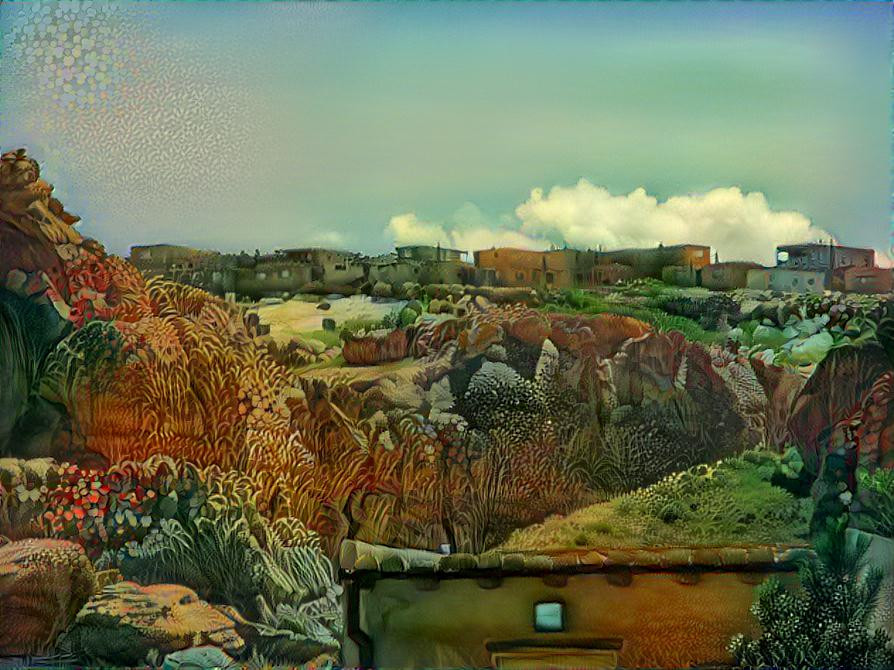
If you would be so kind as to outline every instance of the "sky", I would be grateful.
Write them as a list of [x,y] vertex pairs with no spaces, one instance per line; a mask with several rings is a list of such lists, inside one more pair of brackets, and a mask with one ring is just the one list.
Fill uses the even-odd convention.
[[69,210],[82,216],[81,231],[123,254],[131,244],[169,242],[230,251],[321,245],[379,253],[398,243],[436,242],[469,250],[497,245],[545,248],[548,244],[611,248],[687,241],[711,244],[723,260],[754,259],[771,263],[775,244],[830,238],[883,251],[891,247],[891,6],[885,2],[761,3],[197,3],[38,1],[0,4],[0,143],[5,150],[25,145]]

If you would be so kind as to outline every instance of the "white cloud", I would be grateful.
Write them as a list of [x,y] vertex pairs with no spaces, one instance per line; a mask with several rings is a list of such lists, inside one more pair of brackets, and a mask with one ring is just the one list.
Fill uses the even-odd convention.
[[876,248],[876,265],[883,268],[894,268],[894,256],[892,256],[893,248],[890,251],[880,250]]
[[709,245],[725,260],[752,260],[772,264],[776,245],[808,241],[830,236],[827,232],[812,225],[809,219],[799,212],[772,210],[761,192],[744,193],[736,187],[714,189],[704,194],[676,196],[660,202],[640,187],[626,195],[615,195],[584,180],[571,187],[555,186],[544,196],[542,189],[533,189],[528,200],[514,210],[522,223],[521,230],[529,234],[543,236],[557,242],[566,241],[570,246],[616,248],[690,242]]
[[483,220],[475,225],[459,225],[455,223],[446,227],[440,224],[420,220],[415,213],[405,213],[391,218],[386,230],[393,238],[396,245],[422,244],[433,245],[459,249],[470,252],[495,246],[500,247],[511,247],[535,249],[539,250],[548,247],[548,241],[531,237],[517,230],[505,227],[491,227]]
[[776,245],[802,242],[831,237],[829,233],[812,225],[808,218],[796,211],[773,211],[761,192],[744,193],[736,187],[714,189],[706,193],[672,197],[662,202],[639,187],[627,195],[616,195],[584,179],[573,186],[554,186],[547,194],[540,188],[533,189],[528,199],[515,208],[515,218],[503,216],[496,225],[474,205],[468,202],[444,224],[420,220],[414,212],[392,217],[387,229],[397,244],[439,244],[469,250],[501,246],[542,249],[552,244],[567,244],[571,247],[612,249],[688,242],[709,245],[725,260],[754,260],[773,265]]

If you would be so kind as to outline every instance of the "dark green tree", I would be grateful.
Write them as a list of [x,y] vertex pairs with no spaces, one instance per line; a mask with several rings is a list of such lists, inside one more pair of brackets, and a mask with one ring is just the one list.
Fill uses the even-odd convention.
[[885,630],[871,630],[870,621],[877,603],[883,576],[882,570],[867,565],[866,555],[871,539],[865,535],[848,538],[843,520],[836,520],[815,542],[816,555],[806,559],[799,569],[801,589],[789,590],[776,578],[769,579],[757,589],[757,598],[751,609],[763,631],[755,640],[739,634],[731,640],[730,649],[738,665],[744,668],[772,668],[782,670],[846,669],[851,670],[888,670],[894,667],[894,648]]

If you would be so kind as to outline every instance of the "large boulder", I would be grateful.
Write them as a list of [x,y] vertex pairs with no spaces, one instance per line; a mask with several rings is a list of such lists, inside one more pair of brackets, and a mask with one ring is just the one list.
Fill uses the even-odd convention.
[[391,331],[382,330],[360,335],[342,334],[345,340],[342,350],[342,355],[347,363],[355,365],[373,365],[400,360],[407,356],[409,344],[406,331],[399,328]]
[[218,648],[210,646],[203,646],[175,652],[166,656],[161,670],[198,670],[226,668],[235,665],[234,660]]
[[376,297],[387,298],[391,298],[393,295],[393,289],[391,284],[381,281],[377,281],[372,288],[372,295]]
[[194,591],[181,585],[161,584],[143,587],[134,582],[124,581],[106,586],[101,593],[91,598],[78,614],[70,635],[74,647],[81,656],[94,662],[111,665],[131,666],[144,664],[154,651],[159,657],[200,645],[213,646],[231,655],[242,653],[246,643],[237,631],[237,624],[231,617],[199,598]]
[[858,347],[841,347],[830,352],[817,367],[793,403],[788,427],[797,444],[803,445],[807,464],[820,464],[824,459],[826,454],[849,442],[856,443],[860,464],[870,468],[878,466],[891,467],[894,463],[894,408],[890,401],[890,389],[884,389],[882,383],[894,373],[894,369],[883,348],[873,343]]
[[67,541],[48,539],[30,539],[8,543],[0,548],[0,655],[25,655],[43,653],[51,649],[58,635],[74,621],[77,613],[93,593],[95,586],[94,570],[83,549],[78,545]]

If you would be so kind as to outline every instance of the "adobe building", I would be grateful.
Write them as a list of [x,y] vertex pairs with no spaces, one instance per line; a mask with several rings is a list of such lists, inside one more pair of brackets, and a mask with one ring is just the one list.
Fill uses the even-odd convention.
[[849,266],[864,267],[875,267],[875,252],[871,249],[841,246],[830,243],[803,243],[805,244],[783,245],[777,246],[777,267],[823,271],[827,271]]
[[288,260],[296,263],[309,265],[312,270],[312,281],[318,286],[318,290],[325,292],[345,292],[352,287],[364,281],[366,273],[364,265],[357,253],[314,247],[309,248],[278,249],[276,253]]
[[700,280],[701,271],[689,266],[679,266],[673,265],[663,267],[661,271],[661,280],[667,284],[683,287],[694,287],[698,285]]
[[833,272],[839,269],[847,267],[870,268],[875,267],[875,253],[873,249],[839,246],[831,243],[809,243],[777,246],[776,256],[777,267],[786,269],[819,271],[824,273],[824,288],[828,289],[832,288]]
[[367,270],[367,280],[373,284],[380,281],[390,284],[396,289],[406,283],[480,285],[481,275],[474,266],[464,260],[465,252],[460,250],[428,245],[398,246],[393,253],[364,260]]
[[777,266],[773,268],[762,268],[747,270],[747,288],[762,290],[770,290],[797,293],[809,293],[822,294],[824,290],[826,275],[824,271],[792,269]]
[[235,269],[233,291],[240,295],[247,296],[254,299],[265,297],[277,297],[285,293],[292,294],[302,291],[313,279],[313,266],[292,260],[280,253],[259,256],[251,267],[240,267]]
[[466,252],[461,250],[429,245],[410,245],[395,247],[396,254],[398,259],[409,259],[419,261],[450,261],[465,262]]
[[177,270],[179,274],[192,274],[185,272],[199,268],[202,263],[212,257],[219,256],[218,252],[203,250],[180,245],[164,244],[154,244],[150,245],[132,245],[127,260],[138,269],[145,278],[160,276],[175,280],[171,270]]
[[601,550],[585,549],[539,553],[438,554],[433,552],[384,547],[347,539],[341,546],[340,576],[345,587],[346,638],[343,650],[346,667],[416,668],[455,667],[494,668],[523,668],[546,667],[603,668],[630,667],[675,668],[731,663],[727,646],[733,634],[757,632],[750,608],[755,598],[755,587],[771,575],[778,575],[784,583],[796,583],[797,561],[808,551],[801,545]]
[[832,285],[833,290],[857,293],[872,294],[890,293],[894,288],[894,277],[890,268],[850,266],[833,270]]
[[589,283],[588,276],[595,263],[595,253],[591,251],[584,251],[572,249],[560,249],[541,251],[503,247],[474,251],[475,266],[480,269],[492,271],[497,285],[512,287],[550,288],[566,289],[578,287]]
[[593,287],[605,285],[612,285],[634,278],[634,272],[632,267],[618,263],[604,263],[593,265],[586,277],[588,287]]
[[700,273],[701,286],[714,290],[730,290],[747,287],[748,270],[763,269],[758,263],[742,261],[732,261],[734,262],[713,263],[703,266]]
[[710,263],[710,247],[706,246],[690,244],[679,244],[649,248],[624,249],[611,251],[601,251],[597,253],[596,263],[617,263],[629,266],[633,269],[636,278],[651,277],[661,280],[663,267],[676,266],[682,268],[688,268],[690,272],[699,270]]

